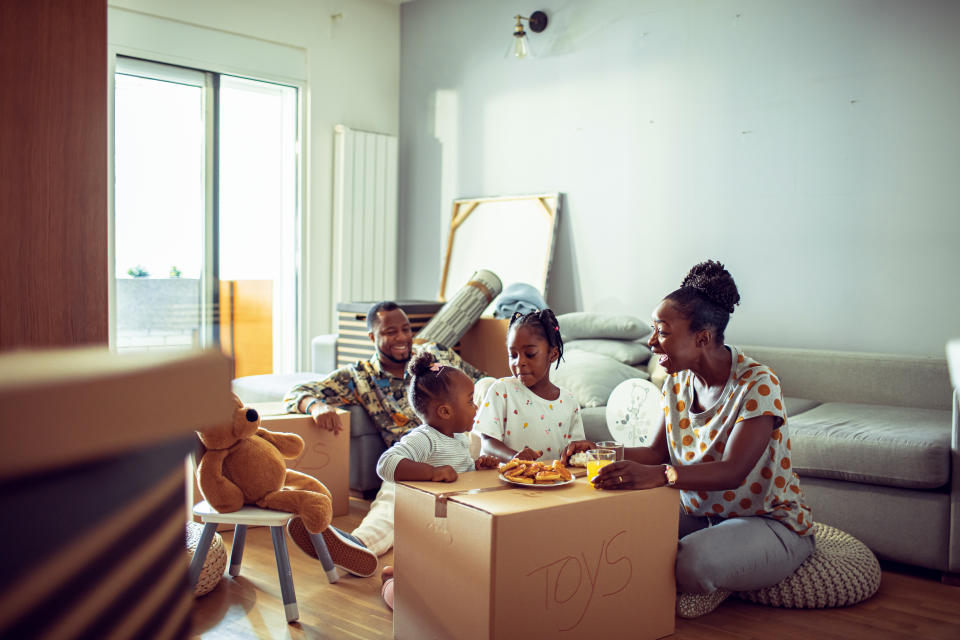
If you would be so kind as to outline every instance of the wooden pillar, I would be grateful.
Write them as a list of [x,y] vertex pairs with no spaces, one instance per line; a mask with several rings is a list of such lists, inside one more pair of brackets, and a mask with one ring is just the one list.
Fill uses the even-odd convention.
[[102,0],[3,0],[0,4],[0,349],[108,343],[107,203],[107,3]]

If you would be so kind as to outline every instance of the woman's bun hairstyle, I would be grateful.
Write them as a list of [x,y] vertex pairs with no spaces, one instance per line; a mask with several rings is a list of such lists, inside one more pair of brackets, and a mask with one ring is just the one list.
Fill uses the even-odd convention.
[[729,314],[734,313],[734,306],[739,304],[740,297],[732,276],[725,268],[722,263],[711,260],[707,260],[692,267],[681,283],[681,287],[691,287],[699,291],[707,298]]
[[690,330],[695,332],[710,326],[715,330],[716,342],[723,344],[724,331],[735,308],[739,303],[740,297],[732,275],[727,271],[722,263],[711,259],[693,266],[683,280],[680,288],[669,294],[666,299],[672,301],[690,321]]

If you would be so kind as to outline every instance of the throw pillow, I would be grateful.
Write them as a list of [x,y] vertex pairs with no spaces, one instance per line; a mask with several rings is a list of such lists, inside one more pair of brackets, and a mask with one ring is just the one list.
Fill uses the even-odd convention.
[[592,352],[611,357],[625,364],[632,365],[645,364],[651,356],[650,350],[644,341],[640,341],[605,339],[581,339],[563,343],[565,350],[579,350]]
[[573,350],[564,352],[563,360],[558,369],[551,371],[551,380],[557,385],[571,392],[577,399],[581,407],[596,407],[605,406],[612,390],[623,381],[634,378],[649,378],[645,371],[627,365],[607,356],[586,351]]
[[617,315],[589,312],[572,312],[557,317],[562,337],[565,342],[590,338],[608,338],[626,340],[637,340],[650,333],[648,324],[637,317],[626,315]]

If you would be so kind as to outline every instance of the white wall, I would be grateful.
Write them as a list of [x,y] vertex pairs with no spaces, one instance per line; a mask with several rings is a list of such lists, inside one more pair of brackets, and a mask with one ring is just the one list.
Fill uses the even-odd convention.
[[393,134],[398,134],[399,30],[399,9],[396,4],[382,0],[143,0],[109,0],[109,5],[277,43],[303,48],[307,53],[306,128],[303,150],[307,176],[304,191],[306,249],[304,257],[304,325],[302,329],[301,363],[310,366],[310,337],[334,331],[331,272],[333,126],[339,123],[358,129]]
[[[960,335],[960,85],[960,4],[950,0],[888,1],[684,0],[547,0],[523,6],[501,0],[415,0],[401,9],[400,178],[400,295],[433,299],[437,290],[443,231],[453,197],[563,191],[567,197],[549,303],[559,312],[582,310],[635,313],[645,318],[661,298],[678,286],[689,266],[708,257],[723,260],[734,275],[743,299],[726,334],[731,342],[943,356],[945,340]],[[521,61],[504,59],[515,13],[540,8],[550,15],[547,31],[529,37],[542,56]],[[498,251],[523,251],[523,240],[506,233]]]

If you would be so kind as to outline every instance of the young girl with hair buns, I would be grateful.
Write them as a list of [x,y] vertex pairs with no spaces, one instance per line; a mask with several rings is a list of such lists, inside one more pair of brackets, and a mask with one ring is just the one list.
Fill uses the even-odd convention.
[[[472,380],[458,368],[440,363],[431,352],[421,351],[412,358],[407,369],[411,377],[408,389],[409,403],[424,423],[405,434],[395,445],[383,453],[377,463],[377,472],[384,481],[421,481],[454,482],[460,473],[477,469],[496,468],[500,460],[483,454],[475,460],[470,455],[467,432],[471,429],[477,409],[473,399],[474,385]],[[382,594],[389,607],[393,609],[393,567],[384,567]]]
[[563,352],[563,343],[557,319],[551,309],[523,314],[517,313],[511,318],[507,336],[508,361],[513,377],[503,378],[492,384],[486,393],[474,425],[482,440],[481,451],[504,461],[515,457],[528,460],[559,458],[569,443],[585,439],[579,403],[572,394],[551,382],[549,375],[551,365],[559,362]]
[[[771,369],[724,342],[724,331],[740,297],[733,279],[721,263],[710,260],[693,266],[678,289],[667,295],[652,313],[651,351],[669,374],[662,388],[663,420],[650,446],[625,449],[625,459],[602,468],[593,483],[602,490],[645,489],[668,485],[680,491],[681,507],[676,572],[679,616],[694,617],[710,612],[733,591],[750,591],[776,584],[792,574],[813,551],[813,520],[792,467],[790,438],[779,379]],[[592,445],[576,443],[565,451],[563,459]]]
[[476,461],[471,458],[467,433],[471,429],[477,410],[473,400],[474,385],[472,380],[457,367],[440,364],[432,353],[420,352],[409,362],[408,371],[411,377],[408,389],[408,401],[424,423],[403,435],[399,442],[382,454],[377,464],[377,474],[386,481],[423,481],[454,482],[460,473],[476,469],[496,467],[499,461],[489,456],[481,456]]

